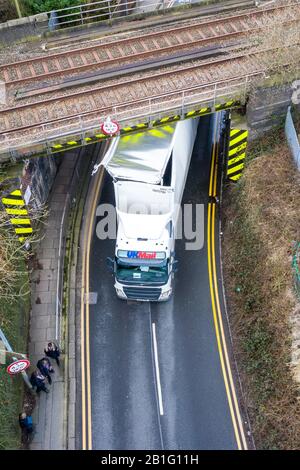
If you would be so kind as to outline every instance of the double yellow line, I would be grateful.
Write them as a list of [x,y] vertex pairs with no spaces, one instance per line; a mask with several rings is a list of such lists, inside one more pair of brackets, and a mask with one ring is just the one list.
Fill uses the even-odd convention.
[[92,433],[91,410],[91,390],[90,367],[90,342],[89,319],[89,300],[88,302],[89,291],[90,250],[96,210],[99,194],[103,179],[105,169],[101,166],[99,171],[96,175],[96,179],[95,184],[91,192],[92,203],[86,212],[89,218],[86,225],[84,233],[83,254],[82,272],[81,293],[81,367],[82,389],[82,450],[92,450]]
[[[216,202],[208,202],[208,209],[207,235],[208,245],[208,267],[210,291],[212,306],[213,317],[219,354],[226,392],[236,440],[238,449],[241,450],[247,450],[247,444],[233,380],[224,331],[218,288],[216,262],[215,252],[216,248],[215,236]],[[217,194],[218,164],[219,145],[216,141],[216,136],[219,130],[221,116],[217,115],[217,119],[214,138],[211,163],[209,186],[209,193],[210,199],[215,198]]]

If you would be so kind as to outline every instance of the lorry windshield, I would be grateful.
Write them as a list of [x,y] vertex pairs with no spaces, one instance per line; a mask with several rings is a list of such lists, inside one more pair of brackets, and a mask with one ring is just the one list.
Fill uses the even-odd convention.
[[140,284],[141,283],[156,283],[163,284],[168,281],[168,266],[166,260],[158,266],[140,265],[126,264],[117,260],[117,268],[116,277],[119,282],[127,282]]

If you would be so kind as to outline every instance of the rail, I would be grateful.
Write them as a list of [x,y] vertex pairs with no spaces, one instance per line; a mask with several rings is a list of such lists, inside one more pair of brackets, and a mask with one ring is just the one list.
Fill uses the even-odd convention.
[[198,105],[204,106],[209,104],[214,106],[219,103],[229,99],[235,98],[245,102],[249,87],[254,79],[265,76],[265,71],[258,71],[243,77],[238,77],[227,80],[220,81],[207,85],[202,85],[174,92],[161,94],[151,98],[146,98],[120,105],[104,108],[77,116],[73,118],[64,118],[55,120],[51,123],[38,125],[31,128],[37,137],[31,136],[30,141],[26,141],[26,137],[30,132],[23,133],[17,132],[15,137],[11,132],[0,134],[1,152],[6,153],[12,149],[24,148],[29,145],[48,144],[55,139],[59,139],[73,135],[80,135],[83,139],[90,136],[91,132],[96,131],[100,129],[100,125],[108,115],[123,124],[134,121],[151,123],[152,120],[159,118],[171,111],[181,115],[190,111],[193,106]]

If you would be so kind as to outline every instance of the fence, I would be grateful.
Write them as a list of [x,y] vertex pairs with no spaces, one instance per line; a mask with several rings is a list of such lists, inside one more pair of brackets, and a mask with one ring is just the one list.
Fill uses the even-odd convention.
[[56,302],[56,315],[55,338],[58,343],[62,346],[61,342],[62,340],[62,317],[64,289],[64,265],[65,255],[67,236],[67,232],[69,221],[70,212],[74,203],[74,199],[78,189],[82,183],[83,177],[82,168],[84,164],[84,159],[82,158],[82,152],[79,152],[76,163],[74,167],[68,193],[65,202],[61,221],[59,229],[59,240],[57,268]]
[[289,107],[288,110],[285,125],[285,132],[287,140],[293,156],[298,169],[300,172],[300,146],[298,136],[296,131],[291,113],[291,107]]
[[151,121],[165,116],[171,112],[182,116],[197,106],[212,106],[233,99],[243,102],[246,98],[249,88],[256,79],[260,79],[265,72],[256,72],[245,77],[237,77],[230,80],[225,80],[206,85],[195,86],[183,91],[177,91],[158,95],[154,98],[136,100],[135,102],[84,113],[73,118],[63,118],[49,124],[37,125],[33,130],[36,137],[30,136],[30,132],[2,133],[0,137],[0,142],[2,153],[10,153],[12,158],[19,155],[18,150],[23,151],[26,147],[41,146],[41,152],[43,145],[50,146],[50,142],[56,139],[60,140],[78,136],[83,140],[99,130],[100,124],[108,115],[123,125],[132,125],[144,122],[151,123]]
[[[298,136],[294,124],[291,112],[291,107],[289,106],[286,119],[285,126],[285,130],[286,138],[298,169],[300,171],[300,146]],[[294,276],[296,293],[300,299],[300,244],[298,241],[295,245],[293,258],[292,265]]]
[[128,16],[132,17],[145,13],[149,13],[158,10],[165,12],[166,9],[180,6],[184,4],[191,4],[191,0],[187,0],[178,5],[177,2],[170,0],[97,0],[99,1],[72,6],[62,9],[55,10],[47,12],[49,20],[49,29],[53,31],[56,29],[86,25],[93,22],[101,23],[113,20],[123,19]]
[[293,258],[292,264],[293,270],[294,275],[295,285],[296,292],[300,300],[300,244],[299,242],[295,244],[295,248]]

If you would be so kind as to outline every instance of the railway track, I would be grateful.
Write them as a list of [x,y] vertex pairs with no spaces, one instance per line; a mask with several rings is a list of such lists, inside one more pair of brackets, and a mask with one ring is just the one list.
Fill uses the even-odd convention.
[[[0,110],[0,141],[7,142],[24,136],[24,145],[31,137],[45,139],[44,128],[58,131],[61,126],[80,122],[81,127],[88,127],[106,113],[113,114],[116,107],[124,107],[128,113],[144,100],[156,100],[159,106],[159,97],[164,96],[166,106],[176,95],[186,91],[192,94],[200,87],[206,86],[209,94],[217,81],[230,80],[234,77],[242,78],[252,74],[261,74],[268,69],[272,49],[245,54],[241,51],[232,53],[229,57],[220,57],[194,61],[184,64],[180,63],[180,57],[175,65],[162,65],[159,70],[140,70],[131,77],[117,76],[110,78],[106,77],[101,84],[99,76],[91,74],[93,80],[99,82],[92,86],[83,83],[80,89],[76,88],[78,82],[72,78],[78,78],[78,72],[85,68],[93,69],[94,65],[86,63],[77,64],[75,58],[83,54],[87,63],[87,54],[97,54],[99,66],[116,63],[122,64],[126,70],[126,62],[155,55],[184,50],[194,44],[214,44],[264,27],[270,18],[281,13],[283,6],[277,6],[240,14],[193,24],[149,33],[102,44],[97,44],[84,48],[52,54],[46,57],[37,57],[8,65],[0,67],[0,71],[6,80],[6,84],[12,87],[22,82],[39,81],[38,89],[27,89],[28,99]],[[73,75],[67,90],[62,92],[58,87],[52,87],[45,80],[56,75],[61,79],[71,71]],[[286,23],[299,21],[300,5],[298,1],[292,5],[288,16],[283,17]],[[50,63],[58,60],[57,70],[50,70]],[[99,49],[104,54],[110,53],[109,57],[98,54]],[[45,97],[39,97],[44,88]],[[138,47],[145,49],[138,52]],[[202,98],[205,102],[205,91]]]
[[[251,32],[264,28],[269,18],[275,15],[280,15],[284,6],[273,6],[258,10],[253,10],[225,17],[208,20],[186,25],[178,26],[148,33],[147,32],[134,36],[107,42],[103,44],[96,44],[71,50],[24,60],[0,66],[0,76],[5,82],[8,87],[14,87],[21,84],[27,84],[31,82],[44,81],[55,78],[61,78],[66,75],[72,75],[89,70],[96,71],[100,66],[102,71],[107,67],[120,62],[130,63],[153,56],[161,57],[171,52],[187,50],[191,46],[202,46],[216,42],[222,43],[239,36],[246,36]],[[298,2],[289,6],[290,21],[295,21],[300,16],[300,6]]]
[[137,100],[151,98],[160,90],[160,94],[177,92],[198,87],[202,85],[212,85],[215,81],[229,79],[238,73],[240,77],[268,69],[268,54],[272,54],[272,49],[258,54],[249,55],[245,57],[243,53],[236,54],[229,62],[227,58],[218,58],[212,61],[184,66],[182,69],[172,68],[154,73],[145,77],[127,78],[115,84],[109,82],[91,90],[90,89],[78,90],[71,94],[52,97],[35,102],[34,106],[30,103],[20,105],[0,112],[0,133],[10,134],[43,125],[54,124],[59,121],[69,119],[70,121],[81,116],[83,125],[86,118],[94,113],[102,114],[104,110],[118,106],[129,104],[133,106]]

